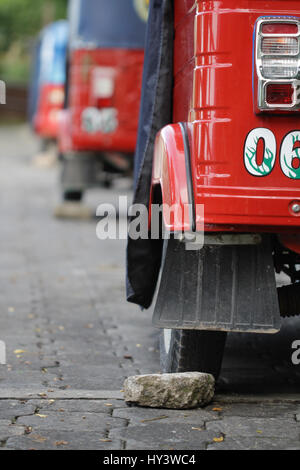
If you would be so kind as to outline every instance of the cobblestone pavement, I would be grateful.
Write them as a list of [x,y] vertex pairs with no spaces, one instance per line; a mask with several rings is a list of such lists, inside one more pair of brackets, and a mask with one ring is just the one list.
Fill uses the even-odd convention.
[[[1,146],[0,157],[0,209],[1,219],[0,242],[1,249],[0,278],[0,339],[7,343],[7,366],[0,366],[0,449],[184,449],[300,449],[300,369],[291,363],[291,342],[300,338],[300,322],[295,319],[285,322],[282,332],[274,336],[233,335],[229,337],[222,373],[215,401],[208,408],[189,411],[156,410],[126,407],[122,399],[122,383],[129,374],[159,372],[158,332],[151,327],[151,312],[142,312],[124,301],[124,265],[125,241],[98,241],[95,234],[97,220],[81,221],[57,221],[52,215],[59,198],[57,168],[45,169],[32,165],[32,157],[38,146],[25,127],[0,129]],[[105,201],[116,201],[120,189],[111,192],[104,190],[89,193],[87,203],[93,205]],[[126,222],[121,213],[121,224]]]

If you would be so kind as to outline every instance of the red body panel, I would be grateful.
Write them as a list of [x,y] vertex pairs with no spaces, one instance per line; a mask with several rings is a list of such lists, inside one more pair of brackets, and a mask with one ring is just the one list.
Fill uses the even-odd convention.
[[[133,153],[136,143],[142,76],[144,54],[143,50],[131,50],[119,49],[99,50],[77,50],[72,52],[70,60],[69,108],[70,114],[70,127],[69,127],[71,150],[76,151],[120,151],[126,153]],[[100,109],[108,107],[116,110],[117,124],[116,128],[112,131],[104,133],[98,130],[93,132],[87,132],[82,125],[82,114],[88,108]],[[93,93],[93,74],[98,67],[105,69],[112,73],[113,87],[112,96],[107,100],[97,101]]]
[[58,132],[59,112],[63,109],[64,95],[64,89],[63,85],[43,84],[40,89],[37,111],[34,118],[34,128],[37,134],[45,138],[58,138]]
[[[280,150],[284,137],[292,131],[299,130],[300,137],[300,114],[295,112],[283,115],[266,113],[254,114],[252,79],[253,71],[253,34],[256,21],[260,16],[285,15],[300,17],[300,6],[298,1],[226,0],[211,1],[193,0],[174,0],[175,9],[174,106],[173,122],[188,121],[191,152],[191,159],[195,204],[204,204],[206,230],[228,230],[243,231],[256,230],[279,231],[288,229],[296,231],[300,226],[300,216],[291,210],[292,203],[300,201],[300,179],[288,177],[280,167]],[[247,171],[244,161],[244,147],[249,131],[260,128],[268,129],[273,134],[276,144],[276,159],[272,171],[264,176],[255,176]],[[172,191],[180,191],[175,181],[171,182]],[[257,151],[257,161],[262,158],[263,148]]]

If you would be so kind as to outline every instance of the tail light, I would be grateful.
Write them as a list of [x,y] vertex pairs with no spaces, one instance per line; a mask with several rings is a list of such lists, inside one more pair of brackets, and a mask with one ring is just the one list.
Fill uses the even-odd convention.
[[54,88],[49,92],[48,99],[50,104],[54,106],[62,106],[64,102],[64,90],[61,88]]
[[92,72],[92,97],[95,107],[101,108],[112,107],[112,102],[115,89],[115,69],[108,67],[95,67]]
[[256,76],[255,91],[255,106],[258,110],[263,111],[281,110],[286,111],[296,111],[300,109],[300,100],[298,95],[300,86],[300,19],[292,17],[265,17],[258,20],[256,27],[255,54],[255,72]]

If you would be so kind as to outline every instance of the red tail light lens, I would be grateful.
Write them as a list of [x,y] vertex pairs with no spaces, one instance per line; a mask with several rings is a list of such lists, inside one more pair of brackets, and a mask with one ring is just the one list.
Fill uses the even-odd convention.
[[113,99],[115,91],[116,72],[114,68],[103,66],[95,67],[92,71],[92,77],[91,81],[92,89],[92,95],[94,104],[99,108],[103,108],[112,107],[113,103]]
[[266,100],[269,105],[274,105],[274,104],[278,105],[282,104],[287,105],[291,105],[293,102],[293,96],[294,90],[291,84],[268,84],[266,88]]
[[297,24],[291,23],[267,23],[262,25],[262,29],[261,30],[263,34],[297,34],[298,32],[298,28]]
[[100,108],[112,107],[113,103],[112,98],[97,98],[97,107]]

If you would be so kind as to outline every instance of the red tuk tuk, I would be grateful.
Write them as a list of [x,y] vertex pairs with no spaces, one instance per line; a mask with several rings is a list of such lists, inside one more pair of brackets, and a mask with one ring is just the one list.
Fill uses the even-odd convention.
[[68,21],[60,20],[49,25],[41,32],[36,46],[30,90],[29,99],[29,115],[34,131],[45,141],[56,139],[58,134],[58,120],[59,112],[63,109],[64,101],[64,92],[68,30]]
[[136,141],[144,52],[144,41],[148,6],[146,0],[112,0],[108,2],[104,0],[71,0],[69,12],[70,28],[69,60],[67,90],[67,106],[62,116],[60,138],[60,151],[63,165],[62,180],[63,191],[65,199],[73,200],[80,199],[84,190],[88,187],[107,181],[110,175],[114,173],[128,174],[133,166],[133,157]]
[[[227,332],[275,333],[280,329],[281,317],[295,315],[300,313],[300,141],[300,9],[298,1],[225,0],[217,1],[189,0],[153,0],[150,4],[149,23],[145,57],[144,85],[152,79],[155,85],[151,90],[144,86],[137,152],[135,202],[144,204],[163,203],[163,221],[171,235],[170,240],[128,240],[128,300],[147,308],[151,304],[160,268],[161,277],[153,319],[155,326],[162,328],[161,355],[163,369],[168,372],[200,370],[219,375]],[[276,289],[275,274],[284,271],[290,278],[290,285]],[[171,216],[167,209],[174,204],[181,208],[188,207],[180,221]],[[197,247],[197,236],[204,231],[204,246]],[[187,249],[192,238],[195,249]]]

